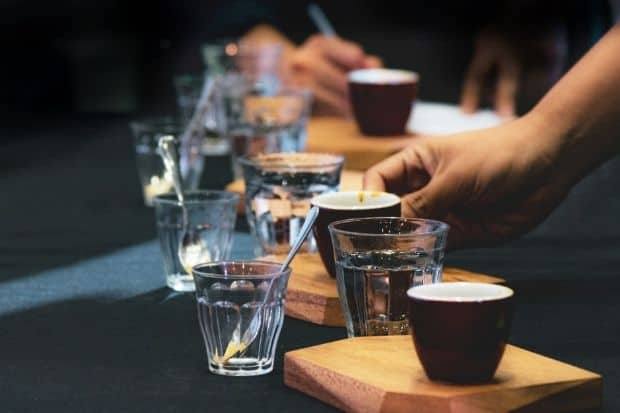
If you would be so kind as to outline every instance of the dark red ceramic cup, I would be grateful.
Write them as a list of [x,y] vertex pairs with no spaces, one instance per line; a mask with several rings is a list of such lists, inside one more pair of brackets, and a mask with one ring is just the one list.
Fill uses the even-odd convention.
[[356,121],[363,135],[381,136],[394,135],[401,135],[405,133],[407,124],[417,92],[419,75],[414,72],[392,69],[362,69],[349,72],[348,79],[350,100]]
[[328,228],[329,224],[336,221],[353,218],[378,217],[400,217],[401,213],[400,199],[397,195],[383,192],[365,191],[357,191],[335,192],[322,194],[312,199],[312,205],[319,207],[319,213],[313,227],[313,232],[322,261],[332,278],[336,278],[334,255],[331,238]]
[[503,355],[512,322],[513,300],[513,291],[507,287],[493,284],[458,282],[430,284],[410,288],[407,293],[409,298],[409,316],[411,331],[416,351],[427,376],[431,379],[459,383],[470,383],[485,382],[492,379]]

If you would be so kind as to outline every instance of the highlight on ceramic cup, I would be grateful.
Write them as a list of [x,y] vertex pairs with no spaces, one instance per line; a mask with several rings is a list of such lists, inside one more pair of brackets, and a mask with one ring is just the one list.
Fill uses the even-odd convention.
[[361,132],[366,135],[382,136],[389,135],[401,135],[406,133],[406,126],[417,94],[419,75],[415,72],[393,69],[375,68],[373,69],[363,69],[351,71],[348,76],[350,98],[354,115]]
[[239,201],[239,194],[225,191],[201,191],[185,192],[184,205],[180,205],[176,193],[168,193],[154,197],[156,222],[166,283],[170,288],[176,291],[194,291],[194,285],[191,269],[195,264],[228,259],[231,251],[236,217],[236,206]]
[[328,228],[329,223],[350,218],[358,218],[378,216],[401,216],[401,204],[400,199],[397,195],[384,192],[370,191],[345,191],[343,192],[335,192],[319,195],[312,199],[312,205],[319,207],[319,214],[313,228],[313,232],[321,259],[331,277],[335,279],[336,273],[332,243]]
[[507,287],[493,284],[462,282],[417,286],[408,290],[411,330],[416,352],[429,379],[461,383],[485,382],[492,379],[503,355],[511,327],[513,308],[513,291]]
[[232,376],[252,376],[266,374],[273,370],[275,353],[284,318],[284,306],[287,284],[291,269],[281,270],[281,264],[273,262],[249,260],[217,262],[197,265],[192,271],[196,287],[195,294],[197,302],[198,318],[206,350],[209,370],[216,374]]
[[[260,254],[287,254],[296,238],[311,207],[311,199],[319,194],[338,191],[344,158],[339,155],[320,153],[277,153],[275,154],[264,154],[241,159],[245,182],[245,199],[246,217],[252,231],[260,246]],[[314,239],[311,234],[302,247],[302,252],[316,252]]]
[[420,219],[393,217],[351,219],[333,222],[328,226],[333,244],[338,292],[345,319],[348,336],[396,335],[408,334],[408,306],[407,291],[411,286],[441,282],[444,251],[447,237],[448,225],[439,221]]

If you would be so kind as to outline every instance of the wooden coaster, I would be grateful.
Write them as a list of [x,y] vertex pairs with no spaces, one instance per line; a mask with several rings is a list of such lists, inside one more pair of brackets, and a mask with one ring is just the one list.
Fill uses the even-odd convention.
[[[341,175],[340,190],[345,191],[357,190],[362,188],[363,172],[347,170],[343,170]],[[238,214],[243,215],[245,214],[244,198],[245,188],[244,179],[238,179],[227,185],[226,190],[240,194],[240,199],[237,208]]]
[[[336,281],[329,276],[318,254],[307,254],[297,254],[291,265],[292,271],[287,288],[286,315],[321,325],[341,327],[345,325],[342,311],[338,296]],[[492,283],[503,283],[503,279],[487,275],[470,272],[465,270],[447,267],[443,272],[443,280],[447,282],[464,281],[472,281]],[[274,257],[281,262],[285,257]]]
[[571,412],[600,406],[602,398],[602,379],[600,375],[509,345],[501,362],[493,382],[487,384],[469,385],[453,385],[446,383],[430,381],[425,375],[415,353],[411,336],[386,336],[382,337],[361,337],[333,342],[286,353],[284,363],[284,381],[286,385],[301,391],[340,409],[351,412],[417,412],[492,413],[515,412]]
[[377,137],[364,136],[359,131],[358,127],[352,119],[333,117],[317,117],[311,119],[308,124],[308,130],[307,151],[312,152],[323,152],[336,153],[346,156],[345,168],[364,171],[374,164],[403,149],[411,143],[414,135],[408,135]]

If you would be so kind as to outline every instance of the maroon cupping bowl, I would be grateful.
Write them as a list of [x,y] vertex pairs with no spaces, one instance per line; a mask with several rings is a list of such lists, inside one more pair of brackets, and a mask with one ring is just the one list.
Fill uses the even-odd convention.
[[500,285],[480,283],[458,282],[431,284],[415,287],[408,290],[409,304],[409,318],[412,336],[417,354],[426,374],[430,379],[458,383],[474,383],[491,381],[503,355],[511,327],[513,307],[513,292],[510,288]]
[[417,92],[419,77],[417,73],[409,71],[392,69],[362,69],[349,72],[348,79],[350,100],[356,121],[363,135],[379,136],[400,135],[405,134],[407,124]]
[[361,191],[352,191],[325,193],[314,198],[311,202],[313,206],[319,207],[319,213],[313,227],[313,232],[320,256],[331,278],[336,278],[334,255],[331,237],[327,226],[336,221],[353,218],[359,218],[389,216],[400,217],[401,213],[401,205],[399,196],[390,193],[359,190]]

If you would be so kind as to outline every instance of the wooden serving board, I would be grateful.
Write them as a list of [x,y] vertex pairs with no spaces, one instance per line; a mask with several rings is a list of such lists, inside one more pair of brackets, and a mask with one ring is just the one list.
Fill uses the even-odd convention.
[[[288,316],[321,325],[343,327],[345,323],[337,291],[336,281],[329,276],[318,254],[307,253],[297,255],[291,264],[292,270],[288,285],[285,309]],[[492,283],[503,283],[503,279],[492,276],[470,272],[465,270],[447,267],[443,271],[443,280],[448,282],[461,281],[472,281]],[[273,258],[279,262],[283,261],[284,257],[277,256]]]
[[494,413],[513,412],[534,413],[571,412],[600,406],[602,397],[602,379],[600,375],[509,345],[492,382],[478,385],[456,385],[440,382],[432,382],[426,377],[415,353],[411,336],[385,336],[381,337],[361,337],[342,340],[285,353],[284,365],[284,381],[286,385],[306,393],[340,409],[351,412],[383,412],[396,413],[403,412]]
[[[340,186],[340,190],[344,191],[348,191],[362,189],[363,177],[363,172],[347,170],[343,170],[341,175]],[[240,194],[240,199],[237,208],[237,212],[242,215],[245,214],[244,198],[245,190],[244,179],[238,179],[227,185],[226,190]]]
[[351,119],[335,117],[318,117],[310,119],[308,125],[307,151],[312,152],[324,152],[341,154],[346,157],[345,168],[364,171],[373,165],[411,144],[413,135],[388,136],[384,137],[373,137],[362,135],[354,121]]

